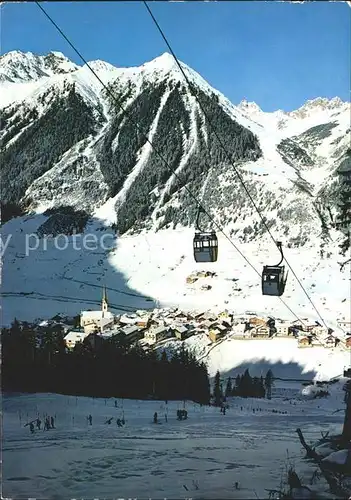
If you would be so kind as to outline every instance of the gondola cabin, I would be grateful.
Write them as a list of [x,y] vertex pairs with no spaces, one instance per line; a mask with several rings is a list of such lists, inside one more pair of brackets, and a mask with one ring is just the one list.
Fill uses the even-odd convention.
[[218,240],[215,231],[207,232],[200,232],[196,231],[193,242],[194,256],[196,262],[213,262],[217,261],[218,253]]
[[284,266],[264,266],[262,276],[262,291],[263,295],[280,296],[284,293],[286,281],[286,277],[285,273]]

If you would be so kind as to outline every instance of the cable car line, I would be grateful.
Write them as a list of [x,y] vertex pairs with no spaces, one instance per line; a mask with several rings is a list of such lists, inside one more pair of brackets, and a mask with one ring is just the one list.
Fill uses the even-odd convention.
[[[63,37],[71,47],[82,60],[87,67],[98,80],[112,99],[117,105],[127,116],[129,115],[110,89],[100,78],[78,50],[42,6],[36,1],[35,3]],[[184,188],[202,209],[204,212],[229,242],[256,273],[261,279],[261,275],[235,244],[228,236],[217,222],[213,220],[189,188],[185,184]],[[131,119],[132,123],[134,124],[164,163],[168,167],[179,181],[179,176],[169,165],[166,159],[162,156],[149,139],[140,129],[139,125],[136,121]],[[279,297],[282,302],[289,311],[303,324],[304,323],[285,302],[281,297]],[[172,52],[174,56],[173,50]]]
[[[147,3],[146,0],[142,0],[153,21],[166,44],[188,85],[190,91],[198,103],[200,108],[208,122],[214,134],[234,169],[244,189],[267,230],[275,245],[279,247],[263,217],[258,208],[245,184],[245,182],[236,167],[230,155],[226,149],[215,128],[209,118],[197,95],[193,90],[192,84],[186,74],[160,26]],[[313,307],[326,328],[328,327],[312,300],[286,258],[285,259],[286,263],[301,287]]]
[[[106,290],[110,290],[121,294],[138,298],[143,299],[150,299],[150,297],[146,296],[123,291],[115,288],[105,286]],[[62,279],[69,281],[78,283],[93,287],[100,288],[101,288],[101,285],[99,285],[83,281],[70,278],[64,276]]]
[[262,284],[262,291],[264,295],[281,296],[284,292],[287,279],[287,273],[285,273],[285,267],[280,265],[284,259],[284,255],[282,250],[282,246],[281,242],[277,242],[277,245],[280,251],[281,259],[279,263],[275,266],[271,266],[265,265],[263,269]]
[[193,242],[194,253],[194,257],[196,262],[216,262],[218,255],[218,239],[216,234],[214,230],[206,232],[202,230],[199,226],[199,222],[200,214],[204,212],[202,208],[199,204],[196,221],[196,230]]
[[[73,297],[62,295],[53,295],[45,294],[37,292],[26,293],[25,295],[20,293],[15,293],[8,292],[1,295],[15,298],[23,298],[23,296],[30,299],[37,300],[51,300],[53,299],[59,302],[69,303],[74,302],[82,303],[82,297]],[[109,307],[127,313],[131,313],[135,312],[135,308],[131,306],[126,305],[116,304],[109,303]],[[101,303],[96,300],[92,299],[83,299],[85,303],[93,305]]]
[[[51,17],[37,0],[35,3],[64,38],[71,47],[82,60],[87,67],[98,80],[113,100],[124,113],[127,117],[129,114],[120,103],[108,86],[104,83],[82,55]],[[214,221],[189,188],[185,184],[184,188],[195,201],[197,205],[201,207],[204,213],[212,220],[219,230],[226,238],[247,263],[251,266],[261,278],[261,275],[226,234],[216,221]],[[130,119],[132,123],[133,123],[163,162],[179,181],[179,176],[172,168],[163,156],[157,149],[146,135],[141,131],[138,123],[134,120]]]
[[[141,130],[139,124],[134,120],[129,117],[129,114],[124,107],[120,104],[118,100],[110,89],[109,86],[104,83],[82,55],[51,17],[41,5],[38,1],[34,1],[44,14],[59,32],[84,63],[101,84],[112,99],[136,127],[150,145],[166,166],[179,181],[180,178],[174,169],[172,169],[167,161],[150,140]],[[261,278],[261,275],[244,255],[231,239],[226,234],[218,223],[212,219],[210,215],[201,204],[189,188],[185,184],[184,188],[195,201],[197,205],[201,207],[204,213],[212,220],[219,230],[248,264],[250,265]]]
[[[143,131],[141,131],[139,124],[134,119],[130,118],[129,114],[123,106],[121,105],[116,97],[110,89],[100,78],[87,61],[52,18],[40,4],[38,1],[35,1],[36,4],[43,13],[84,63],[101,84],[112,99],[130,120],[164,163],[177,179],[179,180],[179,176],[153,144]],[[214,224],[228,241],[262,280],[262,275],[245,256],[225,232],[222,228],[209,214],[189,188],[185,184],[184,188],[195,201],[196,203]],[[295,318],[299,320],[302,325],[305,324],[289,306],[285,302],[281,297],[278,297]],[[170,47],[171,52],[177,61],[177,59]]]

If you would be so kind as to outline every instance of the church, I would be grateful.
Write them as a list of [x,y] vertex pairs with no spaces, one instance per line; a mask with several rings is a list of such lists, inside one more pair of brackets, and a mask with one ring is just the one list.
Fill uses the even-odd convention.
[[84,329],[84,333],[88,334],[94,332],[99,332],[103,333],[104,330],[112,327],[114,323],[114,315],[108,311],[108,304],[106,291],[106,287],[104,287],[103,290],[102,302],[101,311],[82,311],[80,317],[80,326]]

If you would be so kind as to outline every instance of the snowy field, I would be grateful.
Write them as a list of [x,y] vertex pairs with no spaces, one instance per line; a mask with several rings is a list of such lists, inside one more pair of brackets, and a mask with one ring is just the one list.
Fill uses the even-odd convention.
[[[312,400],[298,393],[300,386],[289,383],[289,388],[275,387],[272,401],[236,398],[229,401],[230,407],[225,416],[217,408],[200,406],[189,402],[184,403],[189,415],[188,421],[176,421],[176,410],[184,407],[182,402],[118,400],[116,409],[114,399],[99,399],[49,394],[3,395],[3,497],[12,498],[200,498],[269,498],[265,488],[277,489],[289,463],[295,465],[297,473],[307,484],[315,468],[305,460],[295,429],[301,426],[308,442],[320,438],[320,430],[340,433],[343,416],[342,412],[333,414],[334,410],[342,407],[343,391],[332,386],[330,399]],[[40,415],[42,420],[45,413],[56,417],[56,429],[35,431],[33,436],[24,424]],[[116,427],[116,418],[122,418],[124,412],[126,423],[123,428]],[[154,411],[158,412],[160,424],[156,425],[152,422]],[[92,426],[88,426],[87,417],[92,414]],[[105,423],[109,417],[115,417],[110,426]],[[235,481],[239,481],[239,490],[234,489]],[[273,408],[283,413],[272,413]]]
[[[73,315],[87,308],[100,307],[102,285],[106,285],[111,309],[116,313],[123,308],[128,310],[161,306],[177,306],[185,310],[191,309],[220,311],[226,308],[237,314],[242,314],[249,310],[259,315],[279,317],[289,320],[296,319],[282,301],[287,304],[299,318],[307,318],[311,321],[319,320],[318,316],[291,273],[288,278],[285,294],[282,298],[262,296],[261,279],[223,236],[219,234],[219,257],[216,263],[198,264],[194,262],[192,244],[194,232],[190,229],[168,230],[133,236],[124,236],[113,241],[112,232],[96,220],[87,226],[84,234],[96,234],[99,239],[104,235],[110,235],[106,240],[112,250],[74,250],[72,237],[68,238],[68,247],[62,251],[54,247],[53,241],[48,240],[45,248],[42,240],[37,249],[25,253],[25,235],[33,234],[46,219],[43,215],[14,218],[3,227],[2,241],[7,244],[3,264],[3,323],[8,324],[15,319],[33,321],[38,318],[47,319],[58,313]],[[348,271],[339,272],[337,249],[330,248],[332,255],[330,259],[321,260],[315,248],[306,246],[298,249],[285,249],[286,256],[325,321],[339,334],[344,334],[337,326],[337,319],[349,318],[350,307],[349,296],[350,285]],[[264,264],[275,263],[279,257],[270,244],[257,246],[253,243],[236,243],[241,252],[248,257],[260,273]],[[201,278],[193,284],[186,283],[186,279],[191,273],[202,270],[214,272],[218,275],[213,278]],[[202,285],[211,285],[211,290],[202,290]],[[82,245],[82,234],[78,240],[78,246]]]
[[[184,341],[185,347],[193,352],[198,359],[206,363],[210,377],[214,377],[217,370],[226,376],[236,377],[237,373],[241,374],[248,368],[252,376],[265,376],[268,369],[272,369],[275,377],[285,379],[306,380],[304,381],[315,380],[323,381],[342,376],[343,370],[351,366],[351,351],[339,348],[326,348],[322,347],[304,348],[299,347],[296,339],[278,338],[267,340],[234,340],[230,335],[215,344],[211,343],[205,333],[188,338]],[[160,343],[159,351],[165,350],[170,353],[175,349],[180,347],[181,342],[170,338]]]

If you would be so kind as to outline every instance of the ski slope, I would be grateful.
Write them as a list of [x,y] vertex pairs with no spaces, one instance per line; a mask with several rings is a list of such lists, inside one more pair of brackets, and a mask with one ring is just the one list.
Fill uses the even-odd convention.
[[[223,416],[217,408],[200,406],[189,402],[185,403],[189,418],[185,421],[176,421],[176,410],[184,407],[182,402],[119,400],[117,409],[114,405],[114,399],[98,399],[50,394],[18,395],[5,395],[3,399],[3,496],[9,498],[27,497],[34,498],[208,498],[267,498],[266,488],[278,489],[289,464],[293,464],[300,478],[308,485],[314,470],[313,466],[303,459],[304,455],[295,432],[297,427],[303,427],[307,441],[320,439],[320,430],[339,434],[342,424],[342,414],[332,412],[343,404],[341,388],[331,389],[332,395],[329,399],[313,400],[299,396],[297,386],[289,390],[275,390],[272,401],[236,398],[229,401],[230,408]],[[32,435],[25,423],[40,416],[42,421],[45,413],[54,416],[56,428],[48,431],[38,430]],[[117,428],[116,419],[124,415],[126,422],[125,427]],[[154,411],[158,412],[159,426],[152,423]],[[313,489],[326,489],[322,479]],[[92,426],[87,425],[87,417],[92,414]],[[105,423],[110,417],[114,418],[110,426]],[[233,487],[237,480],[239,489]]]

